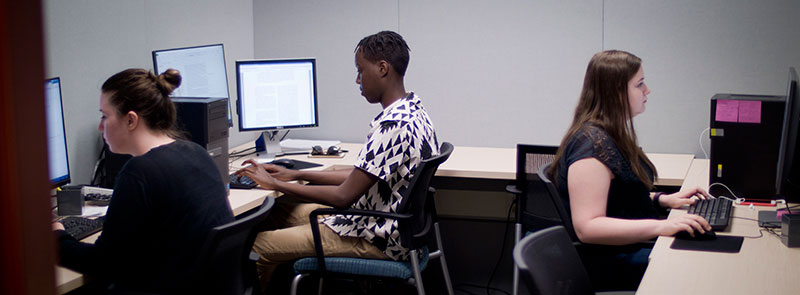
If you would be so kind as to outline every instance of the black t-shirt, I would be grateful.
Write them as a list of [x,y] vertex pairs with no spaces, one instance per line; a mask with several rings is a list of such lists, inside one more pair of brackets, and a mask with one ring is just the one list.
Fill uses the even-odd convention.
[[[650,192],[646,185],[635,175],[631,167],[631,163],[622,155],[613,139],[602,128],[587,123],[573,136],[567,142],[564,154],[558,164],[557,186],[568,212],[570,213],[569,195],[567,179],[568,168],[576,161],[591,157],[598,160],[610,169],[613,175],[608,194],[606,216],[610,217],[628,219],[639,219],[658,218],[659,214],[650,197]],[[652,179],[652,171],[645,165],[646,170]]]
[[64,232],[59,232],[61,265],[83,273],[100,277],[126,289],[172,293],[178,293],[189,285],[197,259],[210,229],[234,220],[222,180],[212,160],[203,148],[192,142],[177,140],[172,143],[154,148],[144,155],[130,159],[120,171],[107,213],[103,231],[95,244],[79,243]]

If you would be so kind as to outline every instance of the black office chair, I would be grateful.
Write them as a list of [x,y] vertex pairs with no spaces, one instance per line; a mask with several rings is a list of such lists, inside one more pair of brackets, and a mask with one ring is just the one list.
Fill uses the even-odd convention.
[[[322,294],[323,278],[332,275],[338,275],[348,277],[377,277],[401,279],[416,286],[418,294],[425,294],[420,272],[426,268],[429,258],[439,258],[441,265],[448,294],[453,293],[435,214],[433,195],[436,191],[430,188],[430,183],[439,165],[448,159],[453,150],[453,145],[446,142],[441,146],[439,155],[422,161],[410,182],[409,187],[403,194],[403,199],[396,213],[350,209],[343,210],[331,208],[317,209],[309,215],[317,256],[299,259],[294,265],[296,275],[292,283],[291,294],[296,294],[299,283],[304,277],[314,274],[319,276],[319,293]],[[398,229],[403,247],[410,249],[410,261],[400,261],[343,257],[324,257],[317,219],[321,215],[330,215],[337,214],[380,217],[398,220]],[[439,250],[429,253],[427,246],[433,236]]]
[[[506,187],[507,191],[515,195],[516,205],[515,243],[519,242],[525,233],[531,232],[561,224],[561,217],[550,196],[546,185],[540,178],[538,173],[540,166],[552,162],[559,146],[546,146],[522,144],[517,144],[516,179],[514,183]],[[518,294],[519,274],[515,267],[513,274],[513,281],[512,294]]]
[[218,226],[212,229],[203,248],[202,255],[197,266],[198,273],[197,290],[204,294],[259,294],[258,280],[256,272],[256,262],[259,256],[251,250],[259,230],[258,226],[266,219],[275,202],[273,198],[267,197],[257,211],[247,214],[230,223]]
[[534,233],[521,240],[515,247],[513,253],[513,258],[517,268],[530,290],[534,290],[541,295],[590,294],[594,294],[590,279],[573,244],[567,231],[563,226],[554,226]]

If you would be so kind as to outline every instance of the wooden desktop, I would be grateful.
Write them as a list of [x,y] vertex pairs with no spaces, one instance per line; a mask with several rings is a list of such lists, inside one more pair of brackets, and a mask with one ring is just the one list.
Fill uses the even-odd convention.
[[[800,272],[800,248],[789,248],[782,244],[777,236],[764,231],[762,237],[756,238],[762,235],[756,221],[759,210],[775,210],[775,207],[753,207],[734,205],[729,227],[717,235],[733,235],[745,237],[740,253],[733,254],[669,249],[674,237],[659,237],[651,253],[648,267],[636,293],[644,295],[659,294],[797,294],[800,290],[800,281],[797,276]],[[694,159],[682,187],[686,188],[696,186],[708,188],[709,161],[705,159]],[[671,210],[670,217],[686,214],[686,210]]]
[[[436,177],[448,177],[470,179],[514,180],[516,176],[516,149],[510,148],[460,147],[456,147],[449,160],[441,165],[436,173]],[[655,184],[669,186],[676,186],[681,184],[686,176],[694,156],[685,154],[647,154],[658,169],[659,176]],[[323,165],[310,169],[317,170],[331,170],[351,168],[355,161],[362,144],[342,143],[341,148],[348,151],[342,158],[318,157],[310,157],[306,154],[285,156],[286,158],[317,163]],[[266,196],[278,196],[274,191],[258,189],[246,190],[230,189],[229,200],[233,213],[237,215],[257,207],[261,204]],[[59,294],[68,292],[84,284],[84,279],[81,274],[56,265],[56,281]],[[230,166],[231,172],[236,171],[246,157],[232,162]],[[252,142],[235,148],[230,151],[237,151],[252,147]],[[94,242],[99,233],[84,239],[85,242]]]

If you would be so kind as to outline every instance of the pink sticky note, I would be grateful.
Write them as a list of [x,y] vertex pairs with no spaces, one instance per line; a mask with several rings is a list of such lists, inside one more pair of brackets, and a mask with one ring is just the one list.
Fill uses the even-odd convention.
[[717,100],[716,109],[716,113],[715,120],[723,122],[738,122],[739,105],[739,101],[733,100]]
[[738,122],[745,123],[761,123],[761,101],[740,101],[738,111]]

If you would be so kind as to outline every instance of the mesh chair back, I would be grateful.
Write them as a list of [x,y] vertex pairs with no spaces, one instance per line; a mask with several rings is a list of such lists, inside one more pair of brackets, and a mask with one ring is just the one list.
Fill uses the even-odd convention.
[[523,193],[518,200],[517,213],[518,221],[523,227],[523,231],[534,231],[552,226],[561,224],[561,219],[545,185],[541,180],[538,174],[541,166],[552,162],[558,149],[558,146],[543,146],[537,145],[517,144],[517,159],[516,186]]
[[273,198],[267,197],[258,210],[230,223],[218,226],[212,229],[204,246],[203,255],[198,264],[197,268],[202,274],[197,283],[205,289],[198,289],[207,294],[246,294],[252,292],[253,288],[257,286],[257,280],[254,263],[250,262],[250,255],[257,233],[256,227],[262,223],[266,218],[275,201]]
[[539,176],[546,188],[549,196],[559,216],[561,223],[565,228],[573,243],[580,243],[575,232],[571,218],[571,215],[567,211],[562,199],[558,191],[546,172],[548,170],[552,163],[547,164],[539,167]]
[[440,164],[447,160],[454,149],[452,143],[443,142],[439,150],[439,155],[423,160],[418,167],[410,182],[407,190],[402,193],[403,199],[400,204],[397,213],[404,214],[409,214],[413,216],[411,219],[398,221],[401,237],[401,244],[405,247],[411,249],[416,249],[424,246],[427,242],[427,236],[430,232],[433,222],[433,206],[426,206],[429,193],[430,183]]
[[571,294],[594,294],[589,277],[567,232],[563,226],[555,226],[534,233],[521,240],[514,249],[513,254],[514,261],[530,290],[536,290],[540,295]]

